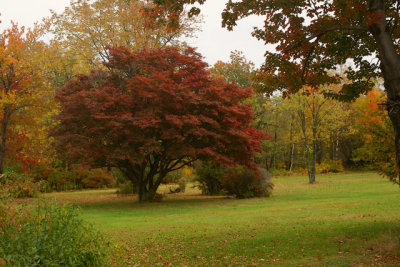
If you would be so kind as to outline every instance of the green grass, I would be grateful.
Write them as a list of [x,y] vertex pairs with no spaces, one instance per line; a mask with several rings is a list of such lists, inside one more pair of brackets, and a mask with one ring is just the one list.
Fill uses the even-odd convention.
[[317,177],[318,183],[314,185],[307,184],[307,177],[303,176],[274,178],[275,188],[272,198],[262,199],[232,200],[220,198],[200,197],[194,188],[184,194],[170,195],[162,203],[152,203],[138,204],[133,197],[116,197],[112,190],[103,190],[49,194],[60,200],[70,200],[80,203],[84,211],[84,218],[111,237],[118,248],[114,256],[114,265],[154,265],[158,264],[216,266],[232,265],[237,266],[251,265],[268,266],[395,266],[399,265],[400,209],[400,189],[386,180],[373,173],[350,173],[334,175],[321,175]]

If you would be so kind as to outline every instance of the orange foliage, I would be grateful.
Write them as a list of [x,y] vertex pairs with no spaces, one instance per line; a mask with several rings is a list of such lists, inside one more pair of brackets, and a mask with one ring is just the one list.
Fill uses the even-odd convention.
[[44,161],[43,156],[48,149],[48,144],[46,128],[44,121],[48,121],[49,113],[54,106],[51,93],[50,87],[45,78],[45,71],[41,67],[40,60],[43,60],[43,52],[46,47],[44,43],[38,40],[43,32],[43,27],[35,26],[35,29],[26,29],[14,23],[10,28],[3,31],[0,35],[0,120],[1,126],[0,135],[6,137],[1,139],[0,150],[0,173],[3,172],[3,165],[4,161],[10,164],[18,166],[25,170]]
[[362,135],[364,139],[364,145],[354,152],[355,160],[370,162],[381,174],[386,176],[393,180],[398,176],[398,170],[394,161],[395,159],[395,152],[393,127],[388,116],[384,106],[379,104],[386,102],[386,95],[381,91],[377,89],[372,89],[366,96],[359,99],[354,103],[359,111],[359,114],[356,115],[356,121],[358,130]]

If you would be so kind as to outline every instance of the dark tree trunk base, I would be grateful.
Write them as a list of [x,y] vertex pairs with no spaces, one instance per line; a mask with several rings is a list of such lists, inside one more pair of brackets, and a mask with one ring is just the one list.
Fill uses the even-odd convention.
[[400,102],[397,102],[394,106],[390,107],[389,105],[388,109],[388,113],[390,118],[393,125],[395,136],[396,160],[397,170],[397,181],[400,187],[400,169],[399,171],[400,165]]

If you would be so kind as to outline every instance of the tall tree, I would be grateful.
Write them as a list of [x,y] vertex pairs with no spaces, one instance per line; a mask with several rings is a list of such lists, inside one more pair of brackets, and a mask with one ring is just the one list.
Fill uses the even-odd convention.
[[[353,105],[356,107],[355,126],[362,138],[363,142],[362,146],[356,149],[353,153],[353,160],[360,162],[364,162],[374,167],[382,174],[389,177],[396,177],[395,158],[393,131],[388,115],[379,104],[385,101],[386,97],[382,91],[378,89],[373,89],[365,96],[358,99]],[[396,180],[392,181],[396,183],[400,183]]]
[[231,83],[235,83],[243,87],[252,87],[252,77],[255,70],[253,62],[247,60],[241,51],[233,51],[230,55],[230,61],[226,62],[218,61],[210,70],[211,73],[222,76],[226,81]]
[[206,69],[207,64],[201,61],[201,56],[192,49],[187,49],[181,54],[177,48],[168,48],[146,51],[130,52],[125,48],[110,49],[110,60],[106,65],[112,72],[95,71],[88,76],[83,75],[70,82],[58,92],[57,98],[63,108],[59,117],[60,127],[56,128],[54,134],[60,146],[74,159],[79,162],[85,162],[94,167],[112,166],[120,169],[125,176],[138,186],[139,201],[151,200],[167,173],[184,167],[197,159],[210,160],[227,165],[238,163],[254,168],[253,151],[260,150],[259,141],[263,137],[262,133],[250,127],[252,116],[251,108],[241,102],[251,95],[251,90],[226,82],[222,79],[212,79]]
[[184,43],[179,38],[191,36],[198,27],[198,19],[193,18],[189,19],[183,15],[179,17],[181,27],[173,29],[167,26],[166,20],[160,18],[153,20],[149,19],[144,13],[144,8],[150,6],[145,1],[135,0],[128,1],[124,0],[73,0],[70,5],[62,13],[58,14],[54,12],[50,19],[51,25],[51,32],[54,36],[59,48],[66,53],[70,54],[71,58],[75,63],[74,73],[88,73],[92,69],[100,68],[103,61],[108,61],[110,57],[107,46],[124,46],[134,50],[146,48],[149,49],[159,48],[168,45],[180,45]]
[[299,92],[291,96],[290,102],[297,115],[298,122],[303,136],[303,141],[304,151],[306,156],[307,170],[309,178],[309,183],[315,183],[316,168],[317,156],[321,141],[321,132],[325,126],[326,118],[332,111],[331,109],[332,105],[329,105],[329,99],[324,98],[322,93],[312,88],[307,88],[307,89]]
[[[266,51],[266,63],[261,74],[264,90],[271,91],[278,89],[283,90],[284,94],[297,91],[305,85],[317,88],[322,84],[331,83],[340,84],[340,77],[330,75],[328,71],[351,59],[355,67],[346,71],[346,75],[351,82],[345,85],[336,97],[343,99],[353,99],[371,89],[373,85],[374,78],[383,77],[387,99],[386,108],[394,129],[397,169],[400,165],[400,58],[399,54],[400,38],[399,14],[400,2],[395,0],[335,0],[329,1],[321,0],[287,1],[273,0],[269,1],[259,0],[243,0],[241,1],[228,1],[223,14],[223,26],[232,29],[241,18],[253,15],[261,15],[266,17],[264,28],[256,28],[253,35],[267,44],[273,44],[276,48],[276,52]],[[185,4],[202,3],[206,0],[153,0],[164,8],[172,19],[177,18],[176,14],[181,12]],[[198,14],[200,9],[195,6],[190,14]],[[400,179],[400,174],[397,170],[397,178]]]
[[[43,28],[39,27],[26,30],[14,24],[11,27],[0,34],[0,120],[1,124],[0,133],[1,138],[0,145],[0,174],[4,171],[3,167],[6,157],[11,161],[28,165],[35,163],[41,149],[36,145],[34,140],[40,142],[46,135],[45,133],[41,134],[38,125],[45,115],[51,105],[53,97],[49,92],[49,88],[44,78],[44,74],[37,61],[41,57],[37,54],[45,47],[44,43],[38,40],[43,32]],[[29,148],[27,145],[27,140],[33,141]]]

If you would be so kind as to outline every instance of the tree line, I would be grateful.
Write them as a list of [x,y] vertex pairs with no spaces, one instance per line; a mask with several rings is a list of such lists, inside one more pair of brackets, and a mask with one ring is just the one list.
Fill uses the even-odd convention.
[[[183,7],[188,1],[157,1],[153,4],[140,1],[98,0],[76,0],[60,14],[54,13],[30,30],[14,24],[0,35],[1,142],[0,147],[0,173],[14,172],[27,173],[35,180],[64,181],[69,174],[58,175],[74,168],[87,169],[93,168],[118,169],[133,182],[139,185],[140,200],[151,199],[167,173],[191,164],[195,160],[212,161],[217,165],[231,166],[240,164],[254,170],[261,166],[272,171],[307,170],[310,184],[316,181],[315,174],[330,168],[339,170],[343,167],[374,167],[394,181],[399,176],[395,162],[398,140],[396,87],[388,82],[388,68],[374,66],[365,61],[365,56],[376,50],[382,65],[389,64],[384,56],[385,49],[378,50],[382,37],[377,33],[383,24],[381,15],[380,1],[371,1],[369,6],[361,3],[356,17],[361,19],[357,23],[341,12],[349,2],[338,1],[310,10],[308,15],[314,19],[310,25],[303,25],[301,15],[292,5],[266,4],[261,1],[229,3],[223,15],[225,25],[231,29],[240,17],[252,14],[268,14],[270,19],[264,30],[258,29],[252,34],[268,43],[278,44],[276,53],[266,53],[266,64],[258,70],[238,52],[232,53],[230,62],[219,62],[210,68],[202,60],[201,56],[183,42],[181,37],[193,35],[200,25],[195,15],[200,11],[196,7],[185,14]],[[348,47],[356,30],[371,33],[375,41],[356,35],[359,47],[357,51]],[[353,26],[316,16],[326,9]],[[336,64],[343,64],[351,57],[359,71],[349,67],[342,73],[335,71]],[[287,31],[281,25],[285,17],[293,31]],[[378,86],[382,75],[386,94]],[[356,25],[365,23],[369,26],[362,30]],[[327,31],[337,23],[340,27]],[[50,33],[51,41],[43,41]],[[336,51],[352,51],[345,55]],[[389,10],[396,4],[387,3]],[[306,5],[297,10],[309,10]],[[385,106],[389,111],[388,115],[382,110]],[[352,103],[342,101],[358,99]]]

